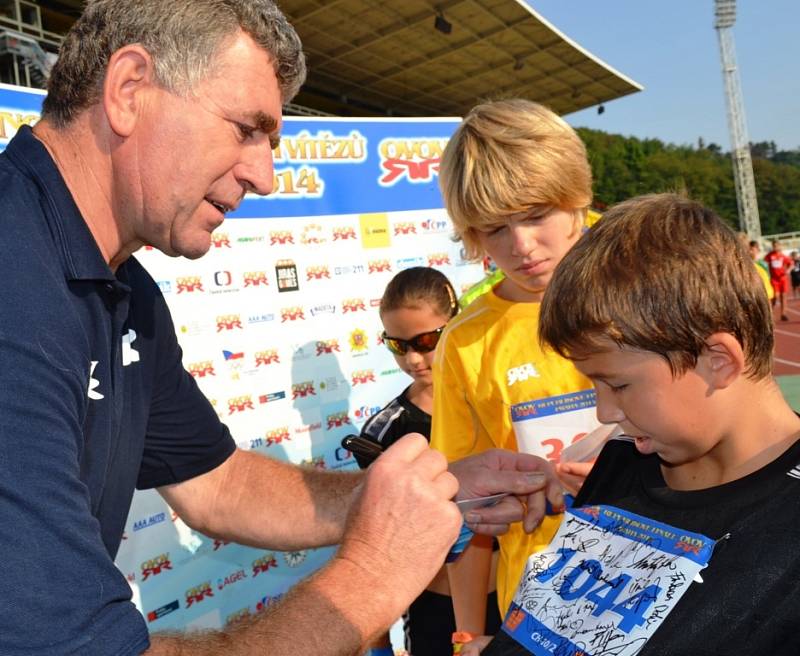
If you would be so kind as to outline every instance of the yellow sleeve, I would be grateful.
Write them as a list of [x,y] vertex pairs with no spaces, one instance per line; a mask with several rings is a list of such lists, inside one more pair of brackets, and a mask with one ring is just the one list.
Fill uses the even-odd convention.
[[772,286],[768,272],[762,267],[755,263],[755,267],[765,287],[767,294],[768,299],[772,300],[774,296],[774,290]]
[[440,353],[438,348],[433,368],[434,407],[432,415],[431,446],[444,454],[450,462],[491,448],[493,444],[472,409],[466,389],[475,389],[454,341],[447,333],[439,345],[444,347]]

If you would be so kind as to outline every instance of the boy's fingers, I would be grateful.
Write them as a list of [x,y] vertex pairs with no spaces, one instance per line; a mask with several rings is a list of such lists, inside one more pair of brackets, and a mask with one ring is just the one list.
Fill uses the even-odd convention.
[[470,529],[476,533],[492,535],[500,535],[506,533],[510,524],[522,520],[524,516],[524,506],[516,496],[508,496],[493,506],[471,510],[465,514],[464,519]]

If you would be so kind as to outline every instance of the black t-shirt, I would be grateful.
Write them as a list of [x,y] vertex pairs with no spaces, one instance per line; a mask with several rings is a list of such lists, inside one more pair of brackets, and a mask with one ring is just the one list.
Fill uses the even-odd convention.
[[[709,489],[693,491],[675,491],[667,487],[662,476],[658,456],[639,454],[630,440],[619,439],[607,444],[576,500],[576,506],[591,504],[608,504],[717,539],[730,535],[718,543],[707,568],[701,571],[702,583],[695,582],[641,651],[639,656],[660,656],[690,654],[694,656],[800,654],[800,452],[800,440],[767,466],[741,479]],[[530,653],[501,630],[481,656],[520,656]]]
[[[431,415],[412,403],[408,398],[409,386],[397,397],[388,403],[383,409],[368,419],[361,431],[361,436],[381,444],[384,450],[403,436],[411,432],[418,432],[430,440],[431,424]],[[354,454],[359,466],[363,468],[367,465],[358,454]]]

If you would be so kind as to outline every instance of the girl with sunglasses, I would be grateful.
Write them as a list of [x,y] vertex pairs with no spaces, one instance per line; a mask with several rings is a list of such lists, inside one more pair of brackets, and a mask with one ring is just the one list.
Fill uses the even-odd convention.
[[[400,368],[412,378],[412,382],[402,393],[369,419],[362,429],[361,436],[380,444],[383,449],[410,432],[417,432],[430,439],[433,403],[433,379],[431,367],[436,346],[446,324],[459,310],[454,288],[445,275],[434,269],[426,267],[414,267],[399,272],[387,285],[379,307],[380,317],[384,327],[382,338],[386,347],[394,356]],[[451,637],[456,627],[446,571],[444,567],[420,596],[411,605],[404,619],[406,648],[412,656],[441,656],[452,653]],[[487,601],[487,626],[499,628],[500,620],[495,593],[493,591]],[[393,654],[387,634],[371,648],[371,656],[388,656]],[[358,454],[354,454],[362,468],[367,464]]]

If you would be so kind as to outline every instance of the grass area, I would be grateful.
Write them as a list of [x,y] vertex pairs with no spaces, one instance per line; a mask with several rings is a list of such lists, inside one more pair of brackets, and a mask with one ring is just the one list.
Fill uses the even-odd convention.
[[795,411],[800,412],[800,376],[796,375],[791,376],[780,376],[776,377],[778,383],[784,396],[790,405]]

